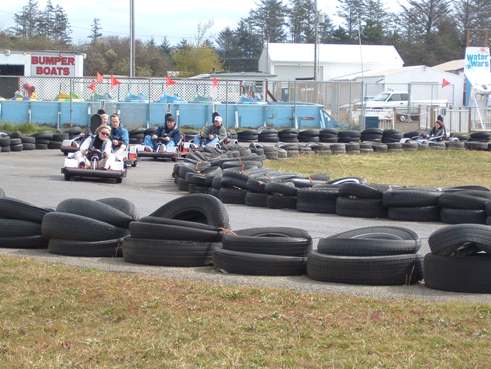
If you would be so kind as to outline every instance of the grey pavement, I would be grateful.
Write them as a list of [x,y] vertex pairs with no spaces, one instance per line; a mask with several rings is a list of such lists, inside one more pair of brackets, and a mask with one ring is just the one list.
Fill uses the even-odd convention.
[[[184,194],[177,191],[171,176],[173,163],[159,162],[151,160],[140,161],[137,168],[131,168],[122,184],[82,181],[65,182],[60,172],[64,158],[62,154],[56,150],[0,154],[0,187],[4,189],[8,196],[30,202],[38,206],[54,208],[60,201],[72,197],[95,199],[106,197],[122,197],[134,202],[141,216],[147,215],[167,202]],[[458,299],[491,303],[491,295],[457,294],[431,290],[420,286],[384,287],[351,286],[347,285],[315,282],[304,277],[252,277],[220,274],[211,268],[169,268],[129,265],[121,259],[59,257],[42,250],[0,250],[0,254],[4,254],[34,258],[42,261],[120,272],[137,272],[179,279],[190,279],[230,285],[242,284],[265,287],[286,288],[309,292],[346,293],[357,295],[389,298],[396,297],[413,298],[417,297],[434,300]],[[402,226],[414,230],[423,240],[422,254],[428,253],[427,239],[433,231],[445,225],[438,223],[398,222],[387,220],[375,220],[341,217],[334,215],[299,213],[301,212],[248,207],[239,205],[226,205],[233,229],[252,227],[277,226],[296,227],[307,230],[316,239],[344,231],[360,227],[380,225]]]

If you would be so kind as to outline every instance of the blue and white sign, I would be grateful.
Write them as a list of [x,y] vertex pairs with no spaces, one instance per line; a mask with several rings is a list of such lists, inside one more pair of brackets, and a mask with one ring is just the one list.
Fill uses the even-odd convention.
[[491,73],[490,50],[486,47],[467,47],[466,51],[464,71],[467,82],[466,83],[466,106],[469,106],[470,100],[472,93],[475,93],[483,95],[491,95]]
[[490,58],[490,52],[489,48],[483,47],[467,47],[466,49],[465,64],[464,68],[466,73],[469,72],[479,71],[479,70],[483,71],[490,72],[490,65],[491,67]]

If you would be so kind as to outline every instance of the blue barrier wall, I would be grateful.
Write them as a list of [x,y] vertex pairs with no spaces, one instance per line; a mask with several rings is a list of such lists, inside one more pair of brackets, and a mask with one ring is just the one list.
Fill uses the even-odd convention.
[[5,100],[0,102],[0,121],[15,124],[31,123],[46,124],[54,126],[71,123],[80,126],[88,125],[91,115],[96,113],[99,108],[104,108],[108,114],[120,113],[122,122],[129,128],[158,125],[163,124],[165,113],[170,112],[177,118],[179,125],[189,127],[200,128],[211,121],[211,114],[217,110],[222,116],[227,128],[256,128],[264,126],[310,128],[332,128],[337,127],[337,122],[324,111],[322,105],[308,104],[298,104],[294,105],[280,103],[264,104],[228,104],[184,103],[180,102],[172,104],[162,103],[118,102],[111,101],[97,102],[79,102],[21,101]]

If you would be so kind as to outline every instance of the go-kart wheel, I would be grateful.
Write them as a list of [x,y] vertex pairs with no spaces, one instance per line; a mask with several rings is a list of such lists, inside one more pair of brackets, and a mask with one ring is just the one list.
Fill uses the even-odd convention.
[[70,181],[71,177],[70,174],[66,173],[64,173],[64,177],[65,181]]
[[133,161],[135,162],[132,162],[131,166],[133,167],[137,167],[137,161]]
[[121,184],[123,179],[121,178],[116,178],[116,182],[117,184]]

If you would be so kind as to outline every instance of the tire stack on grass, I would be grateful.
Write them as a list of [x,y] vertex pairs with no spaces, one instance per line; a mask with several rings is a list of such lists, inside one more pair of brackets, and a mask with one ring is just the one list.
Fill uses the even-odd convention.
[[346,183],[339,186],[339,194],[336,201],[336,214],[341,216],[367,218],[385,218],[387,215],[387,211],[382,202],[383,192],[388,189],[388,186],[363,184],[357,183]]
[[464,223],[481,224],[486,224],[487,213],[486,212],[486,206],[489,201],[491,201],[491,192],[487,191],[473,190],[464,190],[457,191],[445,191],[438,201],[441,208],[441,222],[449,224],[460,224]]
[[335,129],[328,128],[324,129],[319,130],[319,138],[320,142],[327,143],[337,143],[338,141],[338,131]]
[[346,146],[346,144],[342,143],[333,143],[335,144],[331,144],[330,147],[332,154],[337,155],[342,155],[347,153]]
[[297,194],[298,190],[292,182],[280,183],[282,182],[270,182],[265,185],[265,189],[268,194],[267,199],[267,207],[273,209],[297,209]]
[[24,136],[24,135],[20,137],[24,151],[29,150],[35,150],[36,148],[36,138],[31,136]]
[[72,139],[81,134],[84,130],[80,127],[73,127],[66,129],[65,132],[68,136],[67,138],[70,139]]
[[408,141],[403,143],[402,144],[402,149],[403,151],[414,152],[418,151],[419,147],[418,143],[415,141]]
[[425,256],[424,265],[426,287],[439,290],[468,293],[491,293],[491,227],[486,225],[460,224],[439,229],[430,236],[429,241],[431,252]]
[[278,160],[279,158],[278,148],[274,146],[263,146],[264,156],[265,154],[266,159],[271,160]]
[[258,141],[258,137],[259,135],[257,130],[253,129],[248,129],[238,132],[238,141],[241,142],[256,142]]
[[388,210],[388,218],[393,220],[404,221],[436,222],[440,220],[440,215],[439,200],[442,193],[436,190],[416,189],[409,189],[390,189],[383,193],[383,204]]
[[134,205],[124,199],[111,198],[94,201],[85,199],[69,199],[62,202],[58,205],[56,212],[49,213],[44,218],[42,226],[42,232],[45,238],[49,239],[48,249],[50,253],[69,256],[98,257],[116,257],[121,256],[121,247],[123,239],[129,235],[129,223],[136,219],[136,213]]
[[280,148],[286,151],[288,159],[289,158],[295,158],[299,156],[300,154],[300,148],[299,144],[295,143],[290,143],[288,144],[284,144],[280,146]]
[[130,231],[131,237],[124,240],[122,245],[124,260],[129,263],[159,266],[176,267],[197,267],[209,265],[211,260],[212,251],[222,239],[222,232],[216,226],[194,222],[150,216],[141,219],[130,224]]
[[23,151],[23,147],[22,140],[18,135],[15,135],[15,137],[9,136],[11,137],[10,144],[10,151],[13,152],[18,152]]
[[307,129],[299,132],[298,136],[299,142],[304,142],[309,143],[313,142],[316,143],[320,142],[319,133],[320,135],[319,130],[315,129]]
[[236,231],[230,235],[224,235],[222,241],[223,247],[215,249],[213,257],[215,268],[222,272],[246,275],[262,275],[277,276],[300,275],[305,274],[305,257],[312,247],[312,239],[308,233],[301,229],[277,227],[279,228],[255,228]]
[[348,130],[344,131],[339,131],[338,134],[338,142],[343,143],[360,142],[361,136],[361,135],[360,131]]
[[391,142],[386,144],[388,148],[388,152],[391,153],[398,153],[403,152],[402,144],[399,142]]
[[10,152],[11,138],[8,136],[6,135],[2,135],[4,136],[0,136],[0,153],[9,152]]
[[35,137],[36,141],[36,150],[47,150],[50,143],[53,137],[53,133],[51,132],[40,132],[33,135]]
[[278,132],[276,129],[272,128],[265,128],[259,133],[258,138],[259,143],[260,142],[267,143],[277,143],[279,140]]
[[381,142],[382,140],[383,134],[383,130],[378,128],[368,128],[361,132],[361,141],[376,142]]
[[54,132],[52,136],[48,145],[48,149],[57,149],[57,150],[61,149],[61,146],[64,139],[64,135],[60,132]]
[[340,283],[364,285],[404,285],[416,283],[423,278],[421,259],[417,254],[421,244],[417,235],[412,231],[404,228],[394,227],[367,227],[335,235],[319,241],[317,252],[309,253],[307,261],[307,273],[310,278],[318,281]]
[[350,155],[356,154],[360,154],[360,143],[356,142],[350,142],[345,144],[346,152],[348,154],[352,154]]
[[360,145],[360,153],[363,154],[369,154],[374,153],[373,142],[361,142]]
[[466,150],[479,151],[488,151],[489,147],[489,143],[484,141],[468,141],[464,143]]
[[388,151],[388,145],[386,144],[376,142],[372,144],[372,147],[375,153],[387,153]]
[[331,147],[329,144],[321,143],[316,143],[311,145],[311,149],[315,154],[323,156],[330,155],[332,154]]
[[429,142],[428,146],[430,150],[440,150],[438,151],[446,150],[446,144],[443,142]]
[[445,141],[446,149],[449,150],[457,150],[462,151],[460,150],[465,150],[465,142],[457,141],[447,141],[446,143]]
[[298,130],[289,128],[278,131],[278,135],[279,139],[280,142],[289,143],[297,143],[299,142],[298,137]]
[[143,144],[145,135],[145,129],[143,128],[136,128],[138,129],[131,130],[129,134],[129,139],[130,144]]
[[48,240],[42,235],[41,226],[43,219],[49,212],[49,210],[37,207],[22,201],[2,196],[3,192],[0,188],[0,248],[14,248],[31,249],[46,248],[48,245]]
[[396,130],[390,129],[388,129],[383,131],[382,139],[382,143],[388,144],[391,143],[400,143],[401,139],[403,138],[403,134],[400,132]]

